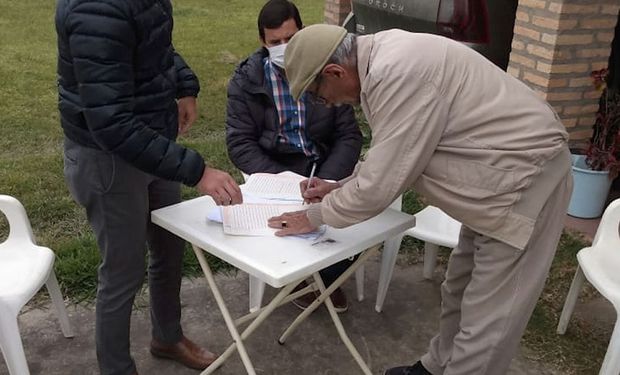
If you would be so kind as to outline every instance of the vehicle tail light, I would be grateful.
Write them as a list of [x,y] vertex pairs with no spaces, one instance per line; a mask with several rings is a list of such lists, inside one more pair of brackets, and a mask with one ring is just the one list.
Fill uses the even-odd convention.
[[439,5],[437,19],[437,26],[440,34],[459,41],[474,43],[489,43],[489,35],[488,16],[486,0],[441,0]]

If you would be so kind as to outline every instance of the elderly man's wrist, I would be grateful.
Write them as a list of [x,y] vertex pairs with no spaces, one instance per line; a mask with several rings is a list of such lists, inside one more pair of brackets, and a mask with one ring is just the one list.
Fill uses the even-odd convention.
[[315,227],[318,227],[324,224],[321,211],[321,204],[313,204],[306,210],[306,215],[311,225]]

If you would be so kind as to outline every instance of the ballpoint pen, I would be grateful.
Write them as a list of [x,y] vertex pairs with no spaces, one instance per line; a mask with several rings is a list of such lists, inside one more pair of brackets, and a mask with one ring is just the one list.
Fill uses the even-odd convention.
[[311,188],[312,186],[312,180],[314,176],[316,168],[316,162],[314,162],[308,179],[308,183],[307,188]]
[[[314,162],[308,179],[308,183],[306,189],[308,189],[312,187],[312,180],[314,176],[316,168],[316,162]],[[306,204],[306,200],[304,198],[303,204]]]

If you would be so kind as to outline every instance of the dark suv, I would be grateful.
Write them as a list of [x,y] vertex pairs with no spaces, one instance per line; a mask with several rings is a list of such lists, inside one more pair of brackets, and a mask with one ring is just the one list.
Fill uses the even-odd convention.
[[423,32],[443,35],[466,43],[503,69],[507,68],[512,40],[516,9],[518,4],[518,0],[352,0],[352,11],[344,25],[349,31],[361,34],[367,34],[394,28],[398,28],[415,32]]

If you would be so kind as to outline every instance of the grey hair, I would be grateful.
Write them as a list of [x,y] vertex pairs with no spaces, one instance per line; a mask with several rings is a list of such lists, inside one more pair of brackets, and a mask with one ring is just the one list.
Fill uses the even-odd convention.
[[348,33],[343,40],[334,52],[325,65],[329,64],[333,64],[349,66],[355,66],[357,62],[357,50],[356,35],[352,33]]

